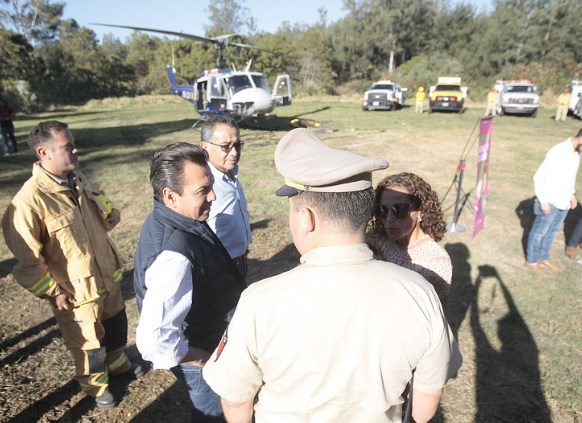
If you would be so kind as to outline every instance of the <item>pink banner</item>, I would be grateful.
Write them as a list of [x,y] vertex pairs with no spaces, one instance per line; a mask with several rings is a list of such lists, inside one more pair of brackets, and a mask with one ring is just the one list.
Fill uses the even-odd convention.
[[486,212],[486,206],[488,194],[488,187],[491,140],[493,121],[492,117],[488,117],[480,119],[479,144],[477,162],[477,182],[475,191],[474,210],[472,237],[475,238],[479,232],[483,229]]

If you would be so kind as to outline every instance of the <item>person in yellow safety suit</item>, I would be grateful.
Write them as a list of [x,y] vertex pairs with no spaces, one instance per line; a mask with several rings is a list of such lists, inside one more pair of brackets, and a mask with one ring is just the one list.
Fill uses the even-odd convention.
[[94,397],[97,408],[108,409],[116,406],[116,400],[108,390],[109,376],[123,374],[139,378],[145,371],[141,365],[130,362],[124,351],[127,340],[127,318],[120,286],[122,274],[120,257],[107,233],[120,222],[120,214],[100,191],[92,189],[85,177],[78,169],[79,163],[74,138],[66,123],[48,120],[39,124],[31,130],[27,144],[40,160],[33,165],[32,176],[13,198],[2,219],[3,234],[7,245],[19,262],[12,272],[16,281],[31,293],[50,302],[63,338],[74,359],[75,377],[85,393]]
[[557,101],[557,109],[555,117],[555,121],[565,121],[568,113],[568,109],[571,99],[570,89],[567,86],[562,93],[558,96]]
[[417,113],[421,113],[422,115],[423,111],[424,101],[426,97],[426,94],[423,87],[421,85],[416,93],[416,103],[415,112]]
[[496,111],[497,103],[499,98],[499,94],[494,86],[493,86],[487,96],[487,105],[486,109],[485,116],[494,116],[496,115]]

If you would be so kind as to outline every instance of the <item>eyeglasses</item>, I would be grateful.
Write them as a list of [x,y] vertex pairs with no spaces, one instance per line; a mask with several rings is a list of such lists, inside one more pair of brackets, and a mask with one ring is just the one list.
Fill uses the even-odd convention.
[[408,216],[411,207],[411,203],[395,203],[387,208],[381,205],[378,206],[378,210],[379,214],[382,219],[386,219],[390,213],[397,219],[403,219]]
[[238,141],[234,143],[228,144],[219,144],[208,141],[205,141],[209,144],[220,147],[222,152],[226,154],[230,152],[233,148],[240,152],[242,150],[245,143],[242,141]]

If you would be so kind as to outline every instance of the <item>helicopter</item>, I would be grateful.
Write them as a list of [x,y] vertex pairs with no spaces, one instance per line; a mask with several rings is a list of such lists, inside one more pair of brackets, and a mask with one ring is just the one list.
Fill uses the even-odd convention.
[[213,38],[178,32],[148,28],[129,26],[105,24],[93,24],[103,26],[130,29],[138,31],[151,32],[175,36],[214,44],[218,51],[217,68],[204,70],[191,86],[177,84],[174,65],[167,65],[166,69],[170,82],[170,93],[181,97],[193,105],[194,109],[201,117],[193,126],[209,115],[222,114],[228,114],[239,121],[254,116],[263,116],[272,112],[277,106],[286,106],[292,104],[291,79],[288,74],[278,75],[271,92],[268,80],[264,73],[251,71],[252,58],[241,71],[233,65],[232,69],[227,68],[224,55],[226,47],[233,46],[244,48],[257,48],[253,45],[230,41],[228,38],[236,34],[222,35]]

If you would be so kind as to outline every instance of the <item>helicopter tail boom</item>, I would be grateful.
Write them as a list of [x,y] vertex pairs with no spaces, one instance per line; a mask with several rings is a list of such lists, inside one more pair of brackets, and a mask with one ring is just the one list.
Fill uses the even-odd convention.
[[170,81],[171,87],[171,93],[180,96],[188,102],[193,103],[194,101],[194,90],[193,86],[187,85],[179,85],[176,80],[173,68],[169,65],[167,65],[166,70]]

